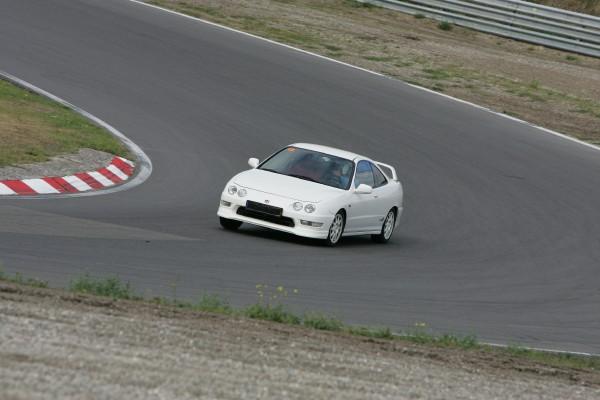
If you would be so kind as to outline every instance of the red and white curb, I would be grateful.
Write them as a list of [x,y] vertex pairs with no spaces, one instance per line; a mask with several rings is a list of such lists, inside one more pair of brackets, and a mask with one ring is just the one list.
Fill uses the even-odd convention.
[[95,171],[84,172],[62,177],[47,177],[35,179],[11,180],[6,180],[0,181],[0,195],[35,195],[58,194],[78,193],[102,189],[110,187],[126,181],[133,175],[135,164],[127,159],[120,157],[115,157],[109,165]]

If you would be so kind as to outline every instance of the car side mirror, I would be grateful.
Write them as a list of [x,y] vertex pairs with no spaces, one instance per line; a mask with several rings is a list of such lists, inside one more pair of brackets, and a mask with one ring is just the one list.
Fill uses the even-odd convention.
[[248,161],[248,165],[252,168],[256,168],[259,164],[259,159],[255,158],[250,158]]
[[373,190],[374,189],[370,186],[365,184],[359,184],[359,186],[355,189],[355,193],[360,194],[371,194]]

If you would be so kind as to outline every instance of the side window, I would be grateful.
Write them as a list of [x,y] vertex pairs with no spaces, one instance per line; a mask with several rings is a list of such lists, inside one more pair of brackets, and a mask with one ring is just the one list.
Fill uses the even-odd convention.
[[375,185],[374,186],[375,188],[383,186],[387,184],[387,180],[383,173],[378,169],[375,165],[371,164],[372,170],[373,170],[374,180]]
[[374,187],[374,179],[373,174],[370,163],[364,160],[358,163],[357,165],[355,179],[355,187],[357,187],[361,184],[365,184]]

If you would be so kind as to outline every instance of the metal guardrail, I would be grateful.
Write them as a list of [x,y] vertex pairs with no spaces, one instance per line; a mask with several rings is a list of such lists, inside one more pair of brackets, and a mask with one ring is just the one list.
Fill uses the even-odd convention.
[[600,18],[584,14],[577,13],[518,0],[356,0],[365,3],[369,3],[411,14],[420,14],[426,17],[448,22],[473,29],[514,39],[591,56],[600,57]]

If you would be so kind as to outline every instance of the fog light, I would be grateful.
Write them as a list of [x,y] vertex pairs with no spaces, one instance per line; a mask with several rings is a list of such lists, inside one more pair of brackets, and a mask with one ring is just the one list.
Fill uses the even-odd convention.
[[300,222],[303,226],[304,225],[315,227],[320,227],[324,224],[320,222],[307,221],[305,220],[300,220]]
[[220,200],[220,204],[226,207],[230,207],[231,206],[231,202],[226,201],[224,200]]

